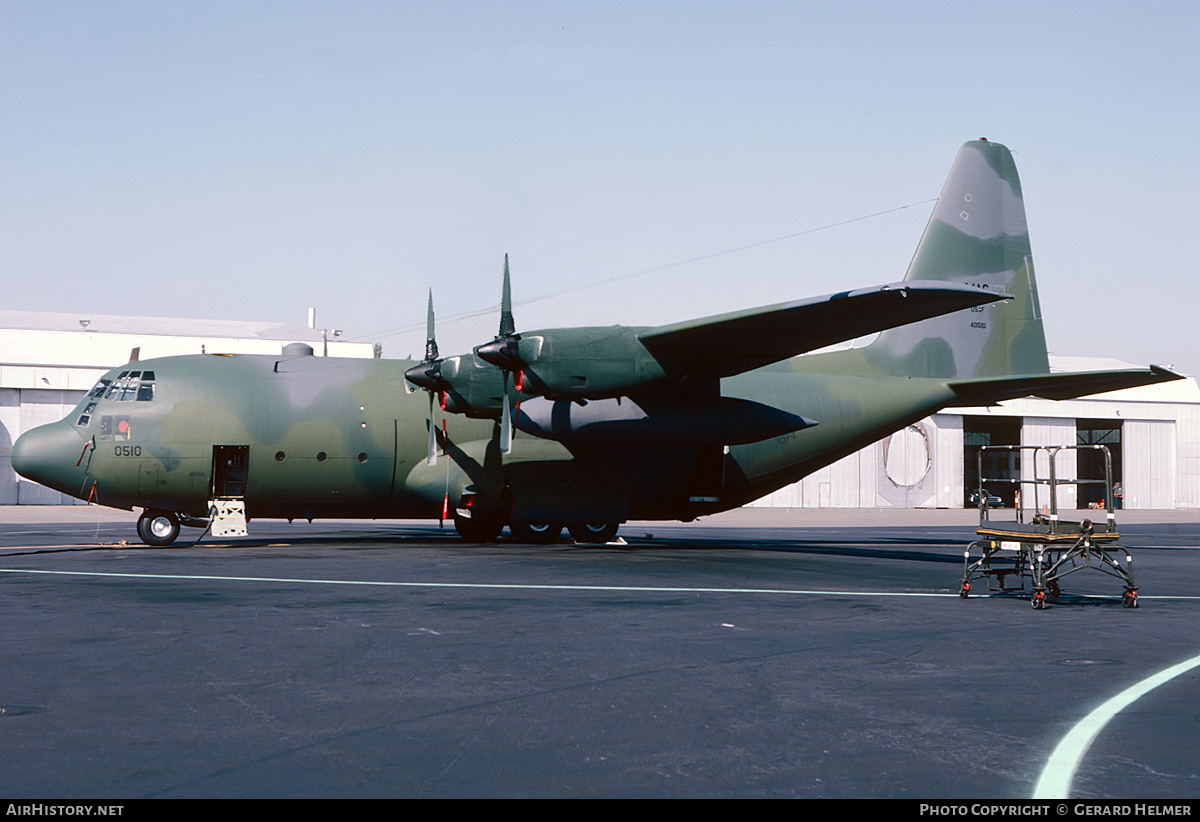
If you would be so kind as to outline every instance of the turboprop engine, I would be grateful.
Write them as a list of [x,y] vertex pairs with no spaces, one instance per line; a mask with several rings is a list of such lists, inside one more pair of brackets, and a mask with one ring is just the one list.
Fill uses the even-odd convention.
[[522,394],[557,400],[593,400],[619,397],[653,385],[667,377],[664,369],[637,338],[639,329],[620,326],[561,329],[497,341],[476,347],[475,352],[478,357],[514,374],[514,385]]

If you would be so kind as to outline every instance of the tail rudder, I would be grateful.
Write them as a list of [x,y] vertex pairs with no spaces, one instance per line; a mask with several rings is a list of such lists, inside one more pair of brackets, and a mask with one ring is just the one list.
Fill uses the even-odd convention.
[[974,308],[886,331],[862,352],[875,369],[889,374],[926,377],[965,378],[1046,373],[1049,367],[1020,181],[1010,150],[1001,144],[980,140],[962,145],[906,274],[907,280],[937,280],[971,284],[1013,295],[1012,300]]
[[985,405],[1026,396],[1063,399],[1181,379],[1179,375],[1160,367],[1114,371],[1050,373],[1021,188],[1012,155],[1005,146],[983,140],[965,143],[959,152],[910,265],[906,280],[947,281],[974,285],[1008,294],[1013,298],[885,330],[867,347],[825,353],[792,361],[795,369],[861,376],[901,376],[945,379],[957,398],[951,405]]

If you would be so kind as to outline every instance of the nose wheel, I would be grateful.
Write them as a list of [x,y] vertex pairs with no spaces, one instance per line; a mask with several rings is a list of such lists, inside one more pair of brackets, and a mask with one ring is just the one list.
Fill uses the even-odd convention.
[[169,512],[152,509],[146,509],[138,519],[137,526],[138,535],[144,543],[153,547],[162,547],[172,544],[180,533],[180,520],[176,514]]

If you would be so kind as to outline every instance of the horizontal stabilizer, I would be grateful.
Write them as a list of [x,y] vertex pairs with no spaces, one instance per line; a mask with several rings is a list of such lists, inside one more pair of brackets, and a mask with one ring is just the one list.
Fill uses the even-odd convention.
[[883,330],[1008,298],[994,291],[948,282],[909,281],[845,292],[646,329],[637,337],[671,377],[695,376],[728,377],[794,356]]
[[1147,369],[1052,373],[1039,375],[951,381],[950,386],[958,398],[952,405],[961,406],[985,405],[1030,396],[1053,400],[1069,399],[1182,379],[1182,376],[1162,367],[1152,365]]

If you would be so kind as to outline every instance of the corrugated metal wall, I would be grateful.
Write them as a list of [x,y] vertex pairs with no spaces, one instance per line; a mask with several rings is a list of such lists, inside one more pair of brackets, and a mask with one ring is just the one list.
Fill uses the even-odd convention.
[[12,446],[20,432],[20,393],[18,389],[0,388],[0,504],[16,504],[18,497],[18,479],[11,466],[11,456]]
[[72,498],[17,476],[11,466],[12,445],[20,434],[34,427],[60,420],[75,407],[86,392],[73,390],[16,388],[0,389],[0,504],[85,504]]
[[936,441],[937,445],[934,455],[934,474],[933,479],[936,484],[936,508],[960,508],[963,503],[964,467],[963,418],[957,415],[939,414],[931,418],[937,433]]
[[[1041,417],[1024,417],[1021,433],[1021,446],[1072,446],[1076,444],[1077,428],[1075,419]],[[1033,452],[1023,452],[1021,466],[1023,507],[1033,509],[1034,503],[1033,486],[1027,483],[1036,477],[1046,480],[1050,475],[1049,453],[1044,451]],[[1078,477],[1075,451],[1057,452],[1055,459],[1055,474],[1058,480],[1072,480]],[[1060,511],[1075,510],[1078,496],[1076,485],[1059,486],[1057,503]],[[1049,505],[1048,486],[1040,486],[1037,491],[1039,502]]]
[[1175,506],[1181,508],[1200,508],[1200,407],[1181,408],[1176,430],[1178,454],[1176,495]]
[[1172,421],[1153,421],[1129,420],[1124,423],[1122,434],[1124,461],[1124,490],[1123,507],[1129,509],[1170,509],[1176,506],[1176,464],[1178,453],[1176,445],[1176,424]]

